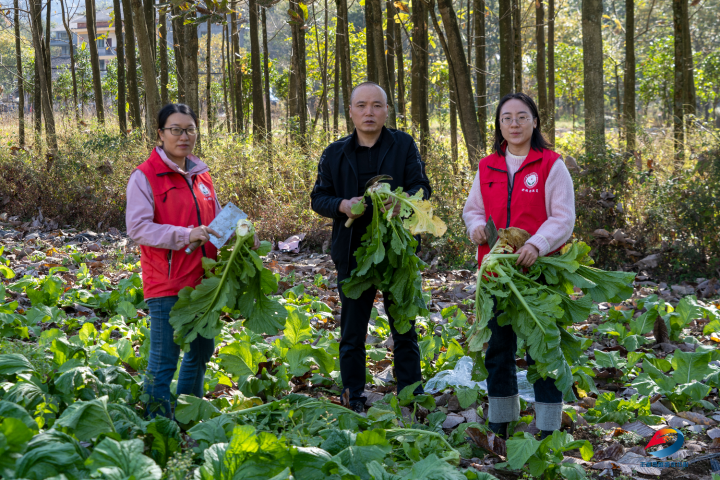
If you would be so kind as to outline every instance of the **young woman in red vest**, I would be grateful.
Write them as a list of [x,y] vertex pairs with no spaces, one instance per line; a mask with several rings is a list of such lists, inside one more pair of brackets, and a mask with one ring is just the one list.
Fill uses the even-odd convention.
[[[571,237],[575,220],[574,193],[572,179],[560,155],[552,151],[541,132],[541,121],[536,104],[530,97],[522,93],[508,94],[501,99],[496,111],[494,153],[482,159],[463,212],[463,218],[472,241],[478,245],[478,263],[489,251],[483,227],[491,216],[497,228],[519,227],[533,235],[519,251],[518,265],[529,267],[540,257],[555,252]],[[517,346],[517,338],[510,325],[499,327],[496,316],[488,322],[491,334],[485,360],[488,373],[489,427],[499,435],[506,437],[508,423],[519,419],[520,410],[515,357]],[[563,394],[555,387],[553,378],[535,382],[535,421],[543,439],[561,427]],[[531,365],[535,362],[527,355],[527,362]]]
[[[159,414],[172,417],[170,385],[176,372],[180,349],[173,339],[173,329],[169,322],[169,313],[178,298],[178,292],[186,286],[195,287],[203,279],[202,257],[216,259],[217,250],[209,241],[209,233],[217,234],[207,227],[220,211],[208,166],[192,153],[198,134],[196,114],[185,104],[167,104],[158,114],[158,138],[160,145],[153,150],[149,158],[132,173],[128,183],[126,220],[128,236],[141,245],[141,261],[144,295],[150,311],[151,341],[148,369],[144,381],[144,392],[149,395],[147,413],[152,416]],[[214,352],[214,340],[198,336],[184,355],[177,381],[176,393],[202,397],[206,365]],[[189,255],[184,252],[185,247],[198,240],[202,245]]]

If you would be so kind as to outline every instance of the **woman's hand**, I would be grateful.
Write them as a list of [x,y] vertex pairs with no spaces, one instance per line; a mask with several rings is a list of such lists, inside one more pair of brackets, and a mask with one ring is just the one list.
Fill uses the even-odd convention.
[[516,262],[516,264],[521,266],[528,267],[532,266],[536,261],[539,255],[539,249],[534,245],[527,243],[516,252],[519,256]]
[[209,227],[202,225],[191,230],[189,239],[189,243],[191,244],[197,241],[200,241],[200,247],[209,241],[209,235],[212,234],[219,238],[220,236],[218,233]]
[[484,229],[484,225],[480,225],[475,228],[470,234],[470,238],[472,242],[478,245],[486,244],[487,240]]

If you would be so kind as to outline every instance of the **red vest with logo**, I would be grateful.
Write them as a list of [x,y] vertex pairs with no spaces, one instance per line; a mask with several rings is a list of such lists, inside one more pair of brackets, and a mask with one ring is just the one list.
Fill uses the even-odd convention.
[[[512,185],[509,181],[505,158],[496,152],[482,159],[479,164],[480,185],[486,221],[492,216],[494,222],[497,228],[519,227],[533,235],[548,218],[545,201],[545,184],[553,164],[560,158],[559,154],[547,149],[540,151],[532,149],[514,176]],[[491,250],[487,243],[478,247],[478,265],[482,262],[483,257]]]
[[[147,178],[152,189],[154,200],[154,223],[194,228],[201,225],[209,225],[216,215],[215,196],[213,184],[208,172],[193,176],[190,185],[185,177],[169,168],[163,161],[157,152],[153,150],[149,159],[137,167]],[[217,259],[217,249],[209,242],[187,255],[183,248],[179,250],[172,250],[141,245],[141,264],[145,298],[175,296],[185,286],[195,287],[201,282],[204,274],[202,266],[202,256]]]

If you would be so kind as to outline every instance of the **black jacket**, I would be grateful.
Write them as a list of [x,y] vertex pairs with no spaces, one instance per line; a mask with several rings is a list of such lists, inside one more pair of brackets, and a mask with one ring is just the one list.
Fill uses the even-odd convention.
[[[333,143],[326,148],[319,162],[316,182],[311,194],[311,208],[321,216],[333,218],[331,257],[339,272],[348,273],[352,253],[350,247],[353,235],[361,235],[365,232],[353,232],[353,226],[347,229],[344,225],[348,217],[338,210],[343,199],[348,199],[362,195],[364,186],[358,186],[358,168],[355,154],[353,134]],[[428,199],[432,192],[419,151],[413,139],[409,134],[397,130],[385,129],[379,153],[378,174],[388,174],[394,179],[389,182],[393,190],[402,185],[404,191],[412,195],[422,188],[424,198]]]

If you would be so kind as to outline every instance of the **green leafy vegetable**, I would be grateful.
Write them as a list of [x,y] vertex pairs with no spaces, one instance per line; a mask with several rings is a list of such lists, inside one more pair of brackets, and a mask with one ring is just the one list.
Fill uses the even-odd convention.
[[224,312],[237,309],[245,319],[244,325],[253,331],[259,333],[276,334],[284,325],[286,310],[277,300],[266,297],[278,289],[277,281],[272,272],[264,268],[259,254],[267,254],[271,248],[269,242],[263,242],[257,252],[251,249],[255,231],[253,224],[246,220],[241,220],[237,223],[235,244],[232,248],[224,247],[218,252],[218,262],[207,259],[202,260],[207,276],[196,288],[186,287],[179,292],[179,299],[171,311],[170,322],[175,330],[175,341],[187,351],[191,342],[199,335],[212,340],[221,332],[223,323],[220,317]]

